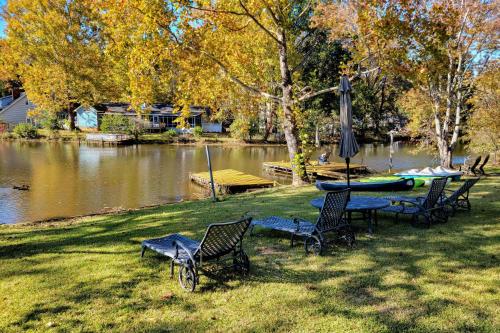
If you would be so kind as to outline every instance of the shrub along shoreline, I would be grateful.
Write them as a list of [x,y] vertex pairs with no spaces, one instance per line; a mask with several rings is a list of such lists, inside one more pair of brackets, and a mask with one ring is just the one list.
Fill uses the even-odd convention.
[[313,220],[318,212],[309,205],[309,200],[321,194],[312,186],[293,188],[288,186],[227,197],[221,202],[213,203],[209,200],[185,202],[123,213],[33,225],[0,226],[0,332],[40,331],[113,331],[117,332],[206,331],[325,331],[388,332],[471,331],[494,332],[499,330],[498,291],[500,236],[500,176],[488,176],[477,184],[471,192],[472,212],[459,212],[448,223],[421,229],[411,227],[406,219],[396,224],[391,216],[380,216],[378,228],[373,236],[365,235],[366,225],[358,221],[357,245],[353,250],[333,244],[322,257],[306,256],[301,245],[290,248],[288,236],[279,233],[257,230],[255,237],[246,237],[244,244],[252,264],[251,274],[246,278],[234,277],[222,283],[203,277],[198,292],[188,293],[181,290],[176,279],[169,279],[166,259],[148,252],[144,259],[140,259],[140,241],[175,232],[200,240],[207,225],[215,222],[235,220],[246,212],[257,217],[270,215],[297,216]]

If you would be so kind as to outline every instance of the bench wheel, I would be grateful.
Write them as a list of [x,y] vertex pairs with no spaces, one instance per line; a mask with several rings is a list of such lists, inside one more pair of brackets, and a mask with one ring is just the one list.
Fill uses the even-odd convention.
[[322,251],[322,244],[320,239],[316,236],[311,236],[307,238],[306,238],[304,246],[305,246],[305,252],[308,254],[312,253],[312,254],[316,255],[320,255]]
[[197,280],[196,274],[194,271],[192,267],[188,266],[181,266],[179,270],[179,282],[182,288],[191,292],[195,291]]
[[245,275],[249,273],[250,269],[250,262],[248,257],[246,253],[242,252],[241,253],[234,257],[233,262],[235,269],[236,270]]

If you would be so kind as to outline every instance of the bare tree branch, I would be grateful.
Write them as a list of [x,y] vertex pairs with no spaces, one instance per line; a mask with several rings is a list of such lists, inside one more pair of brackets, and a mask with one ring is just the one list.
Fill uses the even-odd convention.
[[267,34],[278,44],[282,44],[282,43],[276,36],[276,35],[267,28],[252,14],[250,12],[241,0],[239,0],[239,3],[247,15],[249,17]]
[[[308,93],[296,99],[300,102],[316,97],[323,94],[337,90],[339,87],[338,85],[336,86],[324,89],[319,91]],[[381,69],[378,67],[357,74],[352,77],[349,78],[349,82],[360,76]]]
[[276,101],[281,101],[280,97],[264,92],[241,81],[238,77],[231,73],[227,66],[222,63],[219,59],[210,53],[194,46],[180,41],[178,37],[172,30],[169,26],[166,26],[160,22],[157,21],[157,24],[168,32],[172,37],[176,43],[187,48],[192,51],[202,54],[218,65],[223,72],[230,78],[230,80],[236,83],[244,89],[253,94],[269,99]]

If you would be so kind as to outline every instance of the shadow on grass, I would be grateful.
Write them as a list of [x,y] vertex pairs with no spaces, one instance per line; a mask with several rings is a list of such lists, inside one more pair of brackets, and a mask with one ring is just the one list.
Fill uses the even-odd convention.
[[[288,236],[282,233],[256,230],[256,236],[245,238],[245,246],[249,253],[253,266],[250,277],[241,278],[237,275],[219,281],[204,279],[199,291],[207,293],[229,292],[244,286],[283,284],[302,286],[311,297],[299,304],[285,303],[292,309],[313,308],[318,316],[338,315],[357,320],[370,319],[382,324],[389,332],[413,329],[426,330],[425,326],[418,327],[418,318],[437,316],[448,308],[457,306],[456,301],[445,297],[429,298],[427,289],[415,282],[427,273],[421,263],[426,260],[435,259],[435,267],[441,274],[454,273],[465,268],[480,274],[485,269],[499,267],[498,258],[484,250],[484,246],[498,244],[500,237],[486,231],[498,227],[497,194],[478,184],[472,196],[473,211],[457,214],[448,224],[436,225],[427,230],[411,228],[404,220],[396,225],[390,216],[379,215],[379,227],[373,238],[360,237],[357,247],[353,250],[335,246],[329,247],[325,256],[318,259],[306,256],[301,243],[290,250]],[[155,255],[140,259],[140,242],[144,239],[180,232],[195,239],[201,239],[208,225],[215,222],[235,220],[248,210],[257,216],[275,215],[298,216],[312,220],[317,216],[317,210],[309,206],[308,202],[320,193],[309,190],[288,195],[281,192],[268,192],[233,197],[216,204],[206,201],[173,205],[113,216],[107,216],[59,228],[7,228],[0,231],[0,260],[7,262],[18,259],[25,260],[33,257],[37,264],[48,263],[58,257],[71,256],[109,256],[116,268],[128,270],[120,282],[110,283],[103,278],[80,282],[78,276],[68,291],[68,301],[75,304],[89,304],[97,298],[103,300],[128,299],[125,310],[136,312],[164,306],[178,306],[184,312],[191,313],[202,310],[199,305],[185,297],[173,297],[167,302],[161,302],[147,296],[139,297],[135,294],[142,284],[162,284],[168,274],[167,261],[163,257]],[[51,307],[46,304],[39,304],[12,324],[19,327],[37,321],[42,313],[55,314],[69,310],[66,306]],[[184,327],[161,321],[154,323],[144,323],[144,329],[151,332],[176,331]],[[320,269],[351,260],[355,255],[363,255],[368,265],[355,268]],[[198,318],[189,322],[192,330],[212,328],[213,321]],[[404,304],[390,305],[390,296],[392,290],[400,290],[406,297]],[[16,274],[45,275],[47,270],[22,266]],[[471,307],[470,312],[480,321],[491,320],[488,313],[479,308]],[[468,324],[457,322],[453,328],[476,330],[481,328],[475,321]],[[404,277],[403,281],[388,284],[385,278],[394,271]],[[0,270],[0,279],[16,277],[15,270]],[[458,281],[437,280],[431,281],[436,289]],[[251,328],[256,331],[269,329],[268,323],[256,324]],[[340,281],[333,287],[329,284],[333,281]],[[332,299],[340,300],[337,305]]]

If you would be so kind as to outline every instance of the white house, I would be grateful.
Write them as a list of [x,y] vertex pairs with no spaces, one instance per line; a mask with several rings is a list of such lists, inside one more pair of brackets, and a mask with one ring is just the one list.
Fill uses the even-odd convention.
[[35,105],[29,101],[25,93],[23,91],[18,98],[14,100],[8,105],[4,109],[0,110],[0,120],[8,124],[12,125],[16,125],[20,123],[24,123],[29,121],[28,111],[36,107]]

